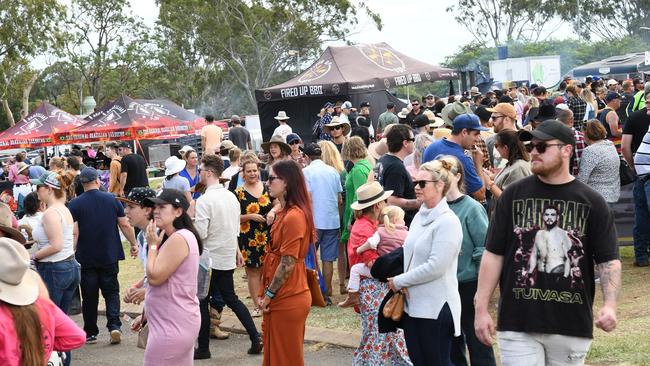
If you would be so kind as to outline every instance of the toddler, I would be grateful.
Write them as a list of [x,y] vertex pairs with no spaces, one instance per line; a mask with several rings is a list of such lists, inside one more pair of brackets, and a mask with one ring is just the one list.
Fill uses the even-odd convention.
[[357,248],[357,255],[367,251],[372,251],[371,259],[365,263],[357,263],[351,267],[348,285],[348,295],[345,300],[337,305],[340,307],[350,307],[359,304],[359,288],[361,277],[367,277],[371,278],[371,268],[374,263],[375,259],[382,255],[389,253],[402,246],[408,234],[408,229],[405,225],[404,218],[405,213],[402,209],[396,206],[387,206],[382,209],[380,216],[380,224],[374,234],[364,244]]

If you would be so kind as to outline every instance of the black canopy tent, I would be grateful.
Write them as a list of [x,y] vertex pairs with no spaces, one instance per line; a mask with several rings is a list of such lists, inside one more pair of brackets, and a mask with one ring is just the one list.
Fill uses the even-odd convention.
[[310,139],[312,126],[316,119],[317,114],[326,102],[349,101],[357,107],[363,100],[371,103],[371,119],[376,123],[379,115],[385,111],[386,103],[390,101],[398,106],[397,112],[405,105],[387,91],[391,88],[432,81],[458,79],[458,74],[455,70],[428,64],[409,57],[397,51],[385,43],[378,43],[336,47],[332,45],[326,49],[318,60],[302,73],[294,78],[281,84],[256,91],[256,97],[264,141],[268,140],[277,124],[274,118],[280,110],[286,111],[293,130],[306,140]]
[[598,76],[602,76],[625,75],[641,73],[644,69],[645,56],[643,52],[638,53],[633,53],[622,55],[614,56],[598,61],[586,64],[575,68],[569,71],[569,74],[575,77]]

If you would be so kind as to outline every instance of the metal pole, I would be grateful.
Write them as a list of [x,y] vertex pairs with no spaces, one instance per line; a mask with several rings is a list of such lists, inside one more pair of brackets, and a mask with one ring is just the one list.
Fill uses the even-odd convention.
[[79,116],[83,115],[83,76],[80,80],[80,89],[79,93],[80,101],[80,111]]

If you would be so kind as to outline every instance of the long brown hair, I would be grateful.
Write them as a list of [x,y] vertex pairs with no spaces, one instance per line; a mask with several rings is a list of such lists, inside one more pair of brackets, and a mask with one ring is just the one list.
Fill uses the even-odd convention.
[[300,167],[297,163],[292,160],[279,160],[271,166],[276,176],[287,183],[286,194],[286,207],[296,206],[302,210],[305,216],[312,238],[309,240],[315,240],[315,228],[313,218],[313,210],[310,196],[307,189],[304,176]]
[[21,365],[41,365],[45,364],[45,355],[42,332],[41,323],[39,315],[35,304],[31,304],[26,306],[17,306],[2,302],[0,303],[8,307],[14,321],[14,325],[21,350]]

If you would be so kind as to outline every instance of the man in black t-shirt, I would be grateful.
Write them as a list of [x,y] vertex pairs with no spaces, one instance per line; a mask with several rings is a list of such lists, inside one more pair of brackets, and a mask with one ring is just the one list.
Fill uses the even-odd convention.
[[[635,221],[633,229],[633,233],[635,256],[634,266],[642,267],[649,266],[650,244],[650,208],[648,204],[650,197],[650,174],[643,175],[637,171],[640,175],[634,183],[633,192],[635,211]],[[623,129],[622,142],[622,153],[629,166],[634,168],[634,156],[642,143],[645,136],[650,126],[650,116],[649,112],[650,102],[650,92],[645,96],[645,108],[632,113],[628,117]]]
[[120,142],[118,151],[122,157],[121,164],[121,168],[120,181],[121,185],[120,196],[124,197],[127,196],[131,189],[135,187],[148,187],[149,185],[146,162],[142,156],[131,152],[131,148],[129,143],[125,141]]
[[405,212],[405,221],[408,226],[422,203],[416,199],[412,179],[405,167],[403,161],[405,157],[413,152],[415,139],[412,130],[406,125],[399,124],[392,127],[386,136],[386,140],[389,152],[382,157],[377,163],[375,167],[376,177],[385,190],[393,190],[393,195],[388,198],[388,204],[401,207]]
[[523,132],[519,138],[529,142],[527,146],[531,153],[533,175],[510,185],[496,203],[486,238],[486,248],[481,261],[478,288],[475,298],[475,325],[477,337],[486,345],[491,345],[495,331],[493,321],[488,311],[488,304],[498,282],[500,291],[497,329],[502,365],[535,365],[546,359],[546,364],[583,365],[593,337],[594,261],[599,272],[603,296],[603,305],[595,320],[596,326],[610,333],[617,325],[616,310],[618,294],[621,286],[621,268],[613,217],[602,196],[570,174],[568,168],[575,142],[573,130],[559,121],[551,120],[542,123],[533,132]]
[[411,103],[412,109],[407,115],[406,118],[406,123],[410,126],[412,126],[415,118],[416,117],[424,112],[424,109],[422,108],[418,99],[412,99]]

